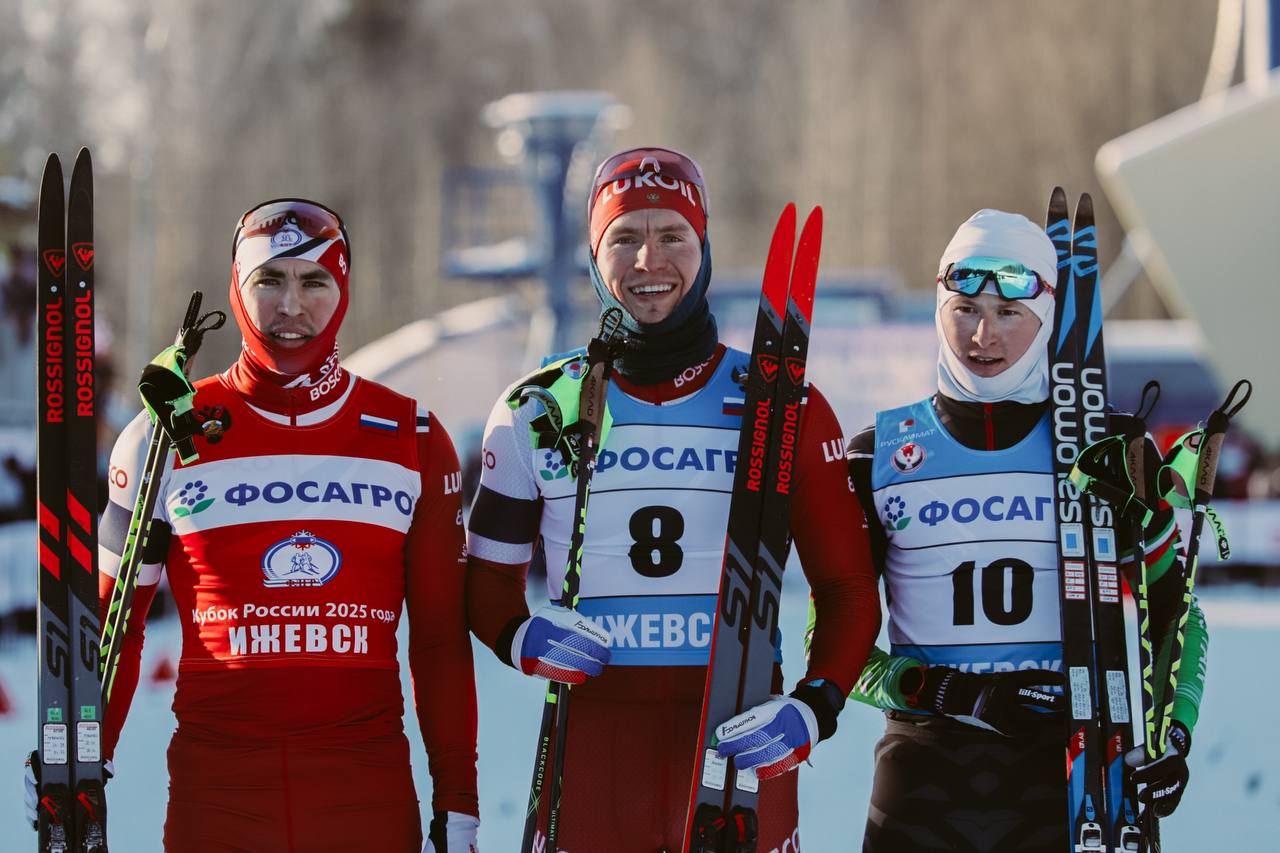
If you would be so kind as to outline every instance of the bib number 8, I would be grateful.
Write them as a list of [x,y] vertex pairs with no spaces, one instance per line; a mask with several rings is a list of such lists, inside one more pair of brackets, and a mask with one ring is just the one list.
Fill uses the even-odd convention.
[[645,577],[658,578],[670,576],[681,568],[683,561],[683,551],[678,543],[684,532],[685,525],[683,517],[678,510],[667,506],[647,506],[636,510],[630,518],[629,530],[634,543],[628,552],[634,570]]
[[[1001,558],[982,568],[982,611],[987,620],[994,624],[1005,626],[1016,625],[1026,620],[1032,612],[1033,569],[1027,562],[1014,558]],[[975,561],[967,561],[956,567],[952,574],[953,588],[953,626],[973,625],[975,616],[974,576],[976,569]],[[1009,591],[1009,607],[1005,606],[1006,578]]]

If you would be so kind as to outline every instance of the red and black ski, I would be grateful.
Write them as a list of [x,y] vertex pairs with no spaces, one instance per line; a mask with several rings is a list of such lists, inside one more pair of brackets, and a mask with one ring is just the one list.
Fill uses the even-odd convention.
[[822,233],[822,208],[811,211],[795,249],[796,209],[788,204],[778,221],[767,257],[749,367],[745,379],[745,400],[725,546],[724,563],[714,627],[684,844],[684,853],[751,853],[756,850],[758,781],[753,771],[737,771],[730,760],[720,758],[715,748],[715,727],[736,714],[769,698],[776,646],[782,576],[790,546],[789,513],[790,488],[805,391],[805,370]]
[[96,406],[94,345],[93,218],[92,167],[88,149],[81,149],[72,172],[69,201],[64,204],[62,167],[56,155],[49,156],[42,183],[38,215],[39,291],[37,299],[38,333],[38,515],[39,519],[38,654],[39,755],[42,798],[39,810],[39,849],[51,853],[103,853],[106,847],[101,745],[101,693],[98,675],[99,635],[97,553]]

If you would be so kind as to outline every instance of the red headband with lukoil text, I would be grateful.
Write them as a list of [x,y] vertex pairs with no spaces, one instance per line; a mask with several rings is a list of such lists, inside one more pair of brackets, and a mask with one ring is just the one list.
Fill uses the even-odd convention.
[[696,232],[700,240],[704,240],[708,210],[704,178],[698,164],[686,155],[668,149],[656,148],[639,148],[620,152],[604,162],[596,173],[589,210],[589,228],[592,254],[597,251],[601,240],[610,223],[619,216],[630,211],[648,209],[672,209],[684,216]]

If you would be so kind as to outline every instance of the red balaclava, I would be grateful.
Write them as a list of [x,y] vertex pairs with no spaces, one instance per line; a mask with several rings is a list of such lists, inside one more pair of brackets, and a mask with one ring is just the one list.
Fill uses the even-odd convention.
[[[242,354],[229,373],[233,384],[256,402],[274,410],[291,411],[319,408],[347,386],[338,359],[336,338],[348,305],[350,254],[345,228],[337,214],[320,204],[300,199],[280,199],[259,204],[242,217],[234,235],[230,299],[231,308],[242,335]],[[279,258],[296,258],[315,262],[331,273],[340,290],[340,300],[329,322],[317,335],[301,347],[287,349],[279,347],[248,318],[241,296],[241,286],[260,265]]]

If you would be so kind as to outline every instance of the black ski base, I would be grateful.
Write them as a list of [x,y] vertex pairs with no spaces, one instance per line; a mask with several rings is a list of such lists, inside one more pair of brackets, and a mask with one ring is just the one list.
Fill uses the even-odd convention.
[[721,807],[703,803],[696,811],[693,820],[693,831],[690,848],[691,853],[755,853],[758,839],[758,820],[754,809],[735,807],[726,818]]

